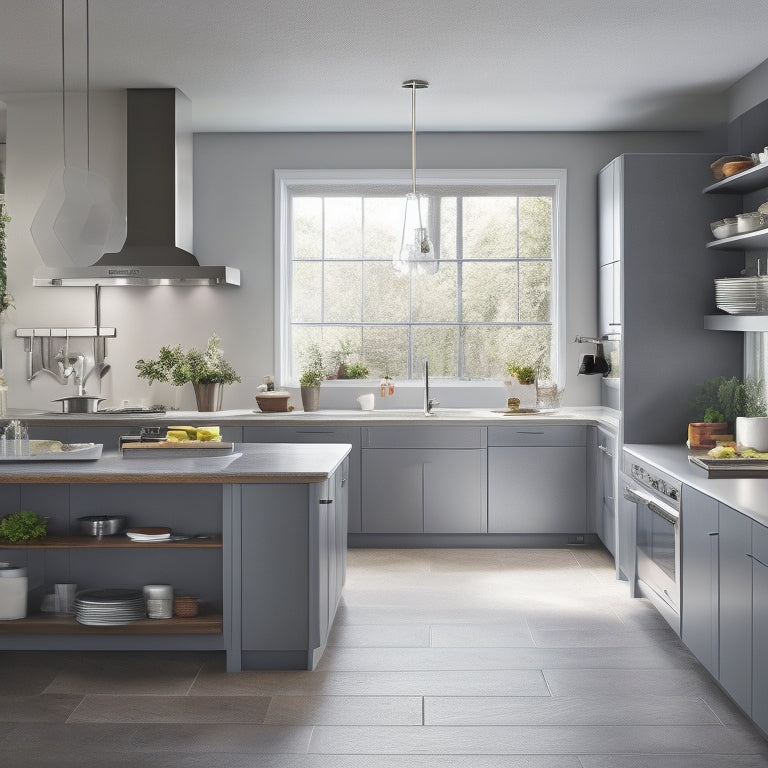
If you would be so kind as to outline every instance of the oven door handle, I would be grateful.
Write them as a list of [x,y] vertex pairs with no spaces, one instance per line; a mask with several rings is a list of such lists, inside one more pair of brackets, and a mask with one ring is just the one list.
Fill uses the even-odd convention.
[[642,493],[635,488],[625,487],[624,492],[624,498],[631,502],[647,506],[652,512],[673,525],[679,524],[679,515],[672,509],[661,504],[650,496]]

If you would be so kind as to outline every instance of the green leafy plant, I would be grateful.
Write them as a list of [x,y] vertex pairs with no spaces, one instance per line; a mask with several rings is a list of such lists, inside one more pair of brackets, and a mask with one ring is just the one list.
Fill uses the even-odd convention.
[[351,379],[366,379],[369,375],[369,369],[361,363],[357,363],[355,364],[348,364],[346,367],[346,378]]
[[533,366],[526,365],[508,364],[507,368],[509,375],[517,379],[519,383],[524,385],[533,384],[537,375]]
[[736,418],[742,416],[752,417],[759,416],[766,416],[766,407],[762,382],[754,380],[743,381],[737,377],[718,377],[707,380],[697,387],[691,406],[694,421],[735,423]]
[[7,292],[7,268],[6,245],[6,224],[11,221],[11,217],[7,215],[3,199],[3,195],[0,195],[0,314],[13,307],[13,297]]
[[317,344],[311,344],[307,351],[304,367],[299,379],[300,386],[305,387],[319,387],[325,377],[325,372],[322,352]]
[[174,386],[182,386],[188,382],[206,384],[214,383],[229,384],[242,381],[234,369],[226,360],[220,347],[220,339],[215,333],[210,336],[204,351],[193,348],[185,350],[179,345],[174,347],[162,346],[157,358],[152,360],[139,359],[135,366],[139,377],[147,379],[151,385],[155,381],[170,383]]
[[17,513],[9,514],[0,521],[0,539],[10,542],[20,542],[37,540],[45,537],[47,532],[47,521],[31,511],[21,511]]

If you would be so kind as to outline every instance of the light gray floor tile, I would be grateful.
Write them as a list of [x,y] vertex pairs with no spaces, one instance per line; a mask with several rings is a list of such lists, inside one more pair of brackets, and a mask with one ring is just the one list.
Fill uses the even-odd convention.
[[270,703],[270,697],[244,696],[218,696],[214,697],[196,696],[157,696],[87,695],[70,717],[68,722],[123,723],[249,723],[258,724],[262,723]]
[[81,701],[82,697],[77,695],[47,695],[25,696],[3,695],[0,687],[0,722],[37,722],[41,723],[58,722],[64,722]]
[[537,629],[532,631],[533,642],[535,646],[543,648],[613,647],[633,647],[666,644],[679,645],[679,640],[668,626],[651,629],[622,627],[621,628],[563,629],[553,629],[547,630]]
[[768,768],[768,757],[759,755],[735,755],[721,752],[707,755],[688,755],[670,754],[631,756],[623,755],[589,755],[580,757],[582,768]]
[[264,724],[295,725],[422,725],[422,696],[274,696],[265,717]]
[[431,627],[431,647],[457,648],[468,647],[476,648],[533,646],[534,642],[531,632],[526,621],[521,618],[517,623],[503,625],[485,624],[435,625]]
[[224,752],[261,754],[284,753],[306,753],[312,728],[299,726],[236,725],[228,724],[197,725],[142,725],[134,737],[133,749],[140,752],[144,751],[159,752]]
[[540,670],[510,670],[470,671],[462,670],[449,673],[443,671],[309,672],[245,672],[227,675],[202,673],[191,690],[192,695],[338,695],[359,696],[490,695],[542,696],[550,693]]
[[676,646],[664,648],[654,646],[622,647],[607,647],[541,648],[521,647],[502,648],[494,647],[484,648],[480,651],[474,648],[382,648],[378,649],[360,648],[328,648],[317,668],[323,671],[376,671],[397,670],[408,671],[431,670],[491,670],[572,668],[577,669],[674,669],[691,662],[688,652]]
[[646,696],[700,696],[704,697],[716,687],[703,670],[650,669],[640,672],[630,669],[544,669],[544,675],[553,696],[595,696],[610,695],[623,691],[639,697]]
[[332,630],[327,643],[328,647],[356,647],[360,648],[369,647],[428,647],[430,643],[430,629],[428,625],[364,625],[360,626],[345,624],[339,621]]
[[424,702],[424,725],[654,725],[717,725],[721,722],[711,709],[702,700],[695,697],[637,697],[630,693],[623,695],[589,697],[543,697],[539,698],[499,697],[427,697]]
[[343,727],[319,726],[314,729],[308,751],[313,753],[404,754],[424,752],[431,754],[591,754],[656,753],[674,752],[706,755],[716,749],[725,754],[753,754],[761,747],[757,737],[749,738],[741,734],[734,735],[726,726],[632,726],[514,726],[420,727]]

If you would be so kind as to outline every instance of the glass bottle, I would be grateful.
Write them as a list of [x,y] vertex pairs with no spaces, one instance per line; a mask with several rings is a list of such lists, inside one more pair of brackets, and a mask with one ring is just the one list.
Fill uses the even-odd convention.
[[4,419],[8,417],[8,411],[7,398],[8,388],[6,379],[4,377],[3,370],[0,368],[0,419]]

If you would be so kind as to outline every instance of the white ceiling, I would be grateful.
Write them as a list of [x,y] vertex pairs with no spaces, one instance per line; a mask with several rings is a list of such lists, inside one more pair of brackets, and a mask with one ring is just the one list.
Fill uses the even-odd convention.
[[[411,93],[400,87],[403,80],[414,77],[430,80],[430,88],[417,94],[418,131],[509,130],[638,130],[698,128],[724,118],[724,91],[766,58],[766,0],[623,0],[288,0],[90,0],[91,88],[177,87],[191,99],[195,131],[344,131],[409,130]],[[61,13],[59,0],[0,0],[0,99],[22,92],[61,91]],[[85,5],[85,0],[65,0],[68,6]]]

